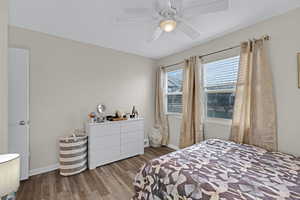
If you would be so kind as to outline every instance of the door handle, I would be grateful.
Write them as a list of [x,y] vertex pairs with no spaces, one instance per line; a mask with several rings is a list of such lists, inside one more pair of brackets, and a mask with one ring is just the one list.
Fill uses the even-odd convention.
[[26,122],[22,120],[23,121],[19,121],[19,125],[23,126],[26,125]]

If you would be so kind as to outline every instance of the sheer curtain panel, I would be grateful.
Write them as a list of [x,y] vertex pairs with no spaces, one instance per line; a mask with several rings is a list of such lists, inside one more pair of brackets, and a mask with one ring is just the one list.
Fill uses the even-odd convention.
[[168,121],[165,112],[166,109],[165,108],[166,103],[165,102],[165,92],[166,82],[165,84],[166,73],[165,69],[161,68],[159,68],[157,72],[156,81],[156,87],[155,94],[156,92],[155,107],[155,127],[158,128],[162,136],[162,145],[168,145],[169,139],[169,134]]

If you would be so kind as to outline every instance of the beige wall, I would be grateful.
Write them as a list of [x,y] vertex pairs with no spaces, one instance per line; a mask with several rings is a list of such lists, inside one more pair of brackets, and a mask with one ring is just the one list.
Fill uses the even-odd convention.
[[8,1],[6,0],[0,0],[0,153],[3,153],[7,151],[7,38],[8,14]]
[[[279,150],[287,153],[291,153],[300,156],[300,150],[299,144],[300,138],[300,119],[299,115],[300,111],[300,90],[297,86],[297,66],[296,53],[300,51],[300,28],[299,24],[300,18],[300,9],[297,9],[283,15],[267,20],[263,22],[219,38],[185,51],[159,60],[157,64],[162,65],[175,63],[191,55],[199,55],[227,48],[238,44],[242,41],[246,40],[250,38],[259,37],[265,34],[269,34],[271,36],[270,47],[270,54],[271,64],[274,76],[274,81],[278,115],[278,124]],[[214,124],[210,122],[205,124],[205,131],[206,137],[212,137],[221,136],[227,138],[230,130],[230,125],[222,124]],[[175,141],[178,140],[178,131],[175,127],[176,131],[171,133],[171,141]],[[171,124],[169,125],[173,127],[177,125]],[[218,55],[221,57],[224,55]]]
[[30,161],[30,168],[35,169],[52,165],[58,163],[58,137],[70,134],[70,130],[77,127],[82,127],[88,113],[95,110],[97,104],[103,103],[107,106],[108,112],[114,112],[118,109],[125,112],[131,111],[133,105],[136,105],[138,110],[145,118],[146,134],[153,123],[154,109],[154,83],[155,79],[154,72],[155,69],[153,60],[104,48],[72,41],[55,37],[40,33],[14,27],[9,27],[9,45],[22,47],[30,49],[31,56],[30,61],[30,116],[31,120],[30,143],[31,160]]

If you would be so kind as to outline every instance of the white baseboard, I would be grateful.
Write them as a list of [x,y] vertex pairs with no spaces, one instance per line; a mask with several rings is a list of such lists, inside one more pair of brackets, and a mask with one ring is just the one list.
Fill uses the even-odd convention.
[[180,148],[177,146],[172,144],[168,144],[167,147],[168,147],[175,150],[179,150]]
[[35,169],[31,169],[29,173],[29,176],[32,176],[45,173],[48,172],[56,170],[59,168],[59,163],[45,167]]
[[[30,170],[29,175],[30,176],[32,176],[45,173],[59,169],[59,163],[55,164],[48,166],[40,168],[32,169]],[[175,150],[179,150],[179,147],[176,146],[172,144],[168,144],[167,147],[168,147]],[[145,145],[145,147],[149,147],[149,142],[147,141]]]

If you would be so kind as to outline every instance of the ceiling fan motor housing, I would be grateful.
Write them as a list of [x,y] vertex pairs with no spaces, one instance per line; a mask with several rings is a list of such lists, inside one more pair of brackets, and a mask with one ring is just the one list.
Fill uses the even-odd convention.
[[172,8],[167,8],[169,9],[164,9],[159,12],[160,15],[165,18],[174,18],[177,13],[177,11],[176,10]]

